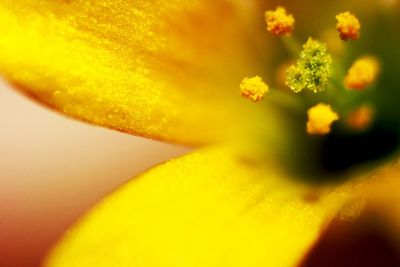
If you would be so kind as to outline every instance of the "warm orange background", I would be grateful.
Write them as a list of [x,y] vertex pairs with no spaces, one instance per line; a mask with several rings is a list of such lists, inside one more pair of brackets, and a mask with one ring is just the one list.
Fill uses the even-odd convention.
[[16,92],[3,83],[0,83],[0,267],[11,267],[37,266],[47,250],[74,221],[103,196],[128,180],[133,176],[156,164],[189,151],[184,148],[132,136],[75,121],[42,107]]

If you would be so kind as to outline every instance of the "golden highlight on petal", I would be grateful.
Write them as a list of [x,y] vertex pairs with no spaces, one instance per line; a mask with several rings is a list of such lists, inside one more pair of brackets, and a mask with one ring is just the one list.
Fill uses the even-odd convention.
[[308,134],[313,135],[325,135],[331,132],[331,126],[333,122],[338,120],[339,118],[338,114],[331,109],[330,105],[320,103],[308,109],[308,115],[307,130]]
[[45,267],[105,266],[159,266],[172,266],[176,267],[199,266],[215,267],[228,266],[252,267],[267,266],[296,266],[304,255],[317,239],[348,197],[346,192],[334,192],[323,195],[317,200],[310,200],[307,196],[309,190],[300,185],[286,180],[273,164],[259,168],[257,161],[246,160],[243,154],[225,149],[216,148],[200,151],[166,163],[153,169],[132,181],[108,197],[66,235],[48,257]]
[[349,70],[344,80],[344,83],[347,88],[357,90],[362,90],[364,89],[376,80],[380,69],[379,62],[377,59],[371,56],[366,56],[355,61]]
[[336,27],[340,34],[340,38],[345,41],[347,41],[350,39],[354,40],[359,39],[361,26],[359,21],[357,17],[347,11],[339,14],[336,17],[337,21],[337,25]]
[[240,85],[240,92],[242,96],[251,100],[254,102],[260,101],[268,91],[269,89],[268,85],[263,82],[261,78],[262,77],[256,76],[251,78],[247,78],[247,77],[243,79]]
[[287,14],[286,9],[282,7],[277,7],[274,11],[270,10],[265,12],[265,19],[267,26],[267,30],[275,35],[289,35],[293,32],[294,28],[294,25],[295,21],[293,15],[289,14]]
[[[237,86],[231,77],[244,77],[248,70],[250,57],[241,36],[244,25],[249,25],[251,16],[250,5],[236,0],[196,1],[173,0],[169,1],[129,1],[83,0],[60,1],[48,0],[3,0],[0,4],[0,73],[9,81],[37,100],[70,116],[96,124],[143,136],[188,144],[200,144],[223,139],[245,127],[239,123],[250,123],[249,117],[243,115],[246,108],[231,90]],[[256,109],[247,110],[253,114]]]

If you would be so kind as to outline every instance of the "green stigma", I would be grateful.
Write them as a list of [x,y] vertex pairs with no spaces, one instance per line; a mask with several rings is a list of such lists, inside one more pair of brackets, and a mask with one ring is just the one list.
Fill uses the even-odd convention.
[[308,89],[314,92],[320,92],[325,90],[328,85],[332,61],[331,56],[327,52],[327,46],[323,43],[309,38],[307,42],[303,46],[301,53],[296,65],[291,66],[286,73],[286,85],[296,93],[300,92],[304,89]]

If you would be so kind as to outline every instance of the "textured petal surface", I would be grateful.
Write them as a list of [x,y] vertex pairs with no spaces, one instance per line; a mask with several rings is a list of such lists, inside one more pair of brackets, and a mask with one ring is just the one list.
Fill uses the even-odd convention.
[[197,152],[166,163],[147,172],[108,197],[70,231],[49,256],[45,266],[57,267],[90,266],[219,266],[294,266],[316,240],[347,197],[347,193],[330,192],[317,199],[305,187],[285,180],[275,166],[253,167],[258,162],[250,160],[240,153],[215,148]]
[[190,144],[199,144],[233,135],[240,128],[248,128],[239,123],[256,121],[252,106],[238,97],[238,84],[245,74],[252,73],[253,69],[247,68],[250,57],[246,54],[250,49],[243,44],[252,42],[243,36],[243,28],[248,25],[251,12],[250,1],[219,0],[215,1],[194,1],[174,0],[168,1],[120,0],[116,1],[100,0],[1,0],[0,5],[0,73],[19,88],[34,98],[68,115],[100,125],[143,136]]

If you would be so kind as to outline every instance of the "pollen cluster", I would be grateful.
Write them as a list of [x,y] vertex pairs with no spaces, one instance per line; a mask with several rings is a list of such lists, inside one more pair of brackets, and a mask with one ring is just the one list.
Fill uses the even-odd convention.
[[267,30],[272,33],[276,35],[287,35],[291,34],[294,28],[294,22],[295,22],[294,18],[291,14],[287,14],[286,9],[282,7],[277,7],[275,11],[266,11],[265,14],[265,18],[267,25]]
[[342,13],[341,13],[336,16],[337,22],[337,23],[336,27],[340,34],[340,38],[345,41],[349,40],[350,39],[355,40],[359,38],[360,36],[360,32],[361,26],[359,20],[354,15],[349,12],[344,12]]
[[379,72],[379,64],[378,60],[373,57],[365,57],[355,61],[349,70],[344,80],[345,86],[350,89],[361,90],[365,89],[369,85],[375,81],[377,76]]
[[262,77],[256,76],[255,77],[249,78],[247,77],[243,79],[240,85],[240,94],[244,97],[253,101],[254,102],[260,101],[268,91],[269,89],[268,85],[263,82],[261,78]]
[[296,65],[292,65],[288,70],[286,74],[286,85],[296,93],[300,92],[304,89],[308,89],[314,92],[319,92],[325,90],[328,85],[329,78],[332,61],[331,56],[327,52],[326,44],[320,42],[309,38],[307,42],[303,46],[303,50],[301,53]]
[[307,130],[308,134],[313,135],[325,135],[331,132],[331,126],[333,122],[339,119],[339,117],[337,113],[333,111],[329,105],[320,103],[308,109],[308,115]]
[[[298,97],[289,96],[289,90],[282,90],[282,92],[270,95],[269,100],[279,104],[278,108],[286,108],[301,107],[304,113],[307,112],[308,117],[306,128],[308,135],[328,135],[331,131],[331,125],[341,117],[345,118],[341,125],[346,124],[347,130],[360,131],[367,130],[375,118],[375,105],[363,103],[364,100],[353,93],[349,94],[344,88],[362,90],[375,81],[380,71],[380,63],[376,58],[371,56],[363,57],[355,61],[344,78],[344,73],[336,68],[340,68],[345,60],[340,58],[335,58],[335,71],[331,71],[333,60],[326,43],[310,38],[301,46],[295,35],[288,38],[279,38],[291,56],[296,57],[296,61],[291,58],[286,63],[282,63],[276,74],[277,86],[290,88],[292,92],[299,93],[304,90],[309,92],[320,93],[316,102],[313,94],[302,94]],[[359,39],[361,26],[358,18],[349,12],[342,12],[336,16],[337,21],[336,28],[340,35],[339,39],[334,27],[325,32],[326,39],[330,44],[329,49],[333,51],[335,57],[341,57],[345,48],[343,41]],[[292,15],[287,13],[285,8],[279,6],[274,10],[269,10],[264,13],[268,31],[278,36],[289,35],[293,33],[295,19]],[[240,85],[240,94],[251,101],[256,102],[262,99],[269,89],[259,76],[244,78]],[[354,97],[357,101],[343,99],[349,96]],[[332,103],[338,110],[333,110],[330,105],[324,103]],[[309,108],[310,103],[320,103]],[[345,129],[341,127],[339,131]]]

